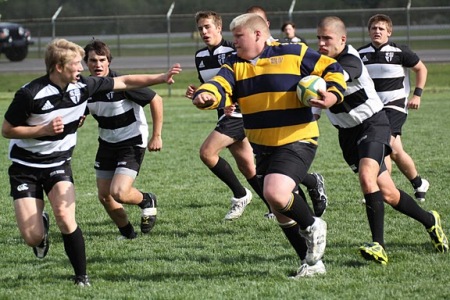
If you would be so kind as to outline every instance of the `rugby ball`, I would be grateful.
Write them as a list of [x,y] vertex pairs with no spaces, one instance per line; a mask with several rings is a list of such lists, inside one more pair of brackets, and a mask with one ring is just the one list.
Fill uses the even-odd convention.
[[326,81],[322,77],[315,75],[310,75],[302,78],[297,85],[297,96],[300,102],[305,106],[311,107],[309,100],[313,98],[317,99],[321,99],[321,97],[318,93],[318,90],[326,90]]

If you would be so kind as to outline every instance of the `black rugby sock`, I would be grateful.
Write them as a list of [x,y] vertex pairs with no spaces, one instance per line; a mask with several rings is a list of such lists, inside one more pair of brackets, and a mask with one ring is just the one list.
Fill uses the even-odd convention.
[[86,263],[85,244],[83,235],[81,230],[78,226],[77,229],[73,233],[69,234],[62,234],[64,244],[64,248],[67,255],[73,267],[75,274],[75,276],[86,275]]
[[410,180],[410,182],[412,185],[414,189],[416,189],[422,185],[422,179],[418,174],[416,177]]
[[228,162],[222,158],[220,156],[217,164],[212,168],[209,169],[220,179],[231,189],[235,198],[243,198],[246,194],[246,190],[239,181]]
[[283,224],[279,224],[283,232],[300,259],[300,260],[304,260],[306,256],[307,248],[306,242],[305,242],[304,238],[300,236],[299,230],[300,228],[296,221],[291,221],[291,222]]
[[253,189],[258,195],[264,203],[269,210],[270,213],[271,211],[271,210],[270,206],[266,200],[265,199],[263,193],[263,189],[259,182],[257,175],[255,175],[255,176],[249,179],[247,179],[248,182]]
[[296,221],[299,225],[302,230],[306,229],[309,226],[313,224],[315,220],[314,221],[313,215],[310,208],[304,199],[299,195],[295,193],[291,193],[291,198],[287,205],[282,209],[278,211],[287,217]]
[[311,174],[306,174],[306,175],[302,181],[301,184],[305,186],[308,190],[316,188],[317,184],[317,178]]
[[137,235],[132,224],[129,221],[128,224],[123,227],[118,227],[119,230],[122,236],[126,237],[128,239],[132,239],[136,238]]
[[400,200],[396,207],[392,207],[396,210],[414,219],[423,224],[425,228],[429,228],[433,226],[435,222],[434,216],[430,213],[421,208],[414,199],[405,192],[399,189],[400,195]]
[[377,242],[385,248],[384,241],[384,199],[382,195],[381,190],[373,193],[363,195],[366,201],[366,212],[369,223],[370,228],[372,235],[372,241]]

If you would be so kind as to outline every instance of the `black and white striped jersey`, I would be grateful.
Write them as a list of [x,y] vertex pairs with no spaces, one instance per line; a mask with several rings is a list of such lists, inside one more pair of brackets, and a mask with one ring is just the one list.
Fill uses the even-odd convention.
[[199,79],[202,84],[207,81],[216,75],[225,61],[226,57],[235,52],[234,46],[232,42],[226,41],[222,39],[221,43],[210,50],[207,46],[199,50],[195,54],[195,63],[197,70]]
[[[87,105],[90,113],[98,121],[99,142],[112,147],[121,146],[138,146],[144,148],[147,146],[148,136],[148,125],[143,107],[147,105],[155,97],[156,93],[152,90],[148,88],[134,89],[136,90],[110,92],[104,93],[97,93],[90,98]],[[120,75],[110,69],[108,76],[113,78]]]
[[[359,125],[372,116],[383,109],[383,104],[377,94],[372,80],[369,75],[367,70],[359,57],[357,50],[350,45],[346,45],[345,49],[336,59],[343,68],[345,77],[347,84],[347,88],[344,94],[344,101],[339,104],[333,106],[326,110],[327,115],[333,125],[342,128],[351,128]],[[313,113],[320,113],[320,111],[313,107]]]
[[415,66],[420,60],[416,53],[412,52],[406,45],[398,45],[392,42],[388,42],[377,49],[372,43],[358,49],[360,57],[367,68],[371,77],[374,82],[376,91],[384,104],[386,108],[390,108],[395,109],[401,112],[407,113],[407,102],[410,91],[410,82],[409,73],[407,69]]
[[[207,47],[202,48],[195,53],[195,63],[198,74],[198,77],[201,83],[204,83],[214,77],[218,73],[226,58],[231,54],[236,52],[233,43],[223,39],[220,43],[211,50]],[[232,117],[238,117],[242,118],[242,115],[237,107],[236,111],[232,113]],[[223,110],[218,110],[218,118],[221,119],[224,115]]]
[[30,82],[17,91],[13,100],[5,114],[5,118],[12,126],[33,126],[47,124],[60,115],[64,124],[64,132],[54,136],[45,136],[37,138],[17,139],[10,139],[9,157],[13,162],[32,167],[45,168],[58,166],[70,160],[76,143],[77,131],[81,117],[84,115],[88,98],[97,92],[107,92],[113,89],[114,83],[112,78],[81,77],[77,83],[68,85],[64,91],[50,81],[49,76],[45,75]]

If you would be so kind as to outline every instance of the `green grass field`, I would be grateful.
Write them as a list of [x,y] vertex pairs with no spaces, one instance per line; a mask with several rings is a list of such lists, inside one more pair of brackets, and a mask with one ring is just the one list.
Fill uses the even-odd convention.
[[[449,299],[448,278],[450,271],[450,256],[435,253],[425,228],[387,206],[385,222],[386,240],[389,262],[385,267],[365,261],[356,253],[359,245],[371,239],[357,178],[343,161],[337,141],[337,133],[325,116],[320,122],[321,136],[319,150],[311,170],[324,175],[330,202],[324,218],[328,224],[328,240],[324,261],[328,270],[325,276],[295,281],[286,278],[300,266],[297,257],[275,222],[264,219],[265,206],[256,196],[241,218],[232,222],[221,221],[229,208],[230,191],[203,165],[198,156],[199,145],[215,126],[216,112],[199,111],[183,96],[186,84],[195,81],[196,75],[190,71],[178,77],[168,98],[168,88],[162,85],[155,88],[165,99],[164,146],[160,153],[147,153],[136,187],[153,192],[158,196],[159,212],[157,224],[151,234],[129,241],[117,241],[118,232],[97,200],[93,164],[97,143],[97,128],[93,119],[89,118],[80,130],[73,165],[77,196],[77,220],[84,233],[92,288],[76,288],[69,279],[73,271],[64,252],[62,240],[51,213],[50,239],[51,245],[48,257],[38,261],[21,238],[16,227],[7,173],[8,139],[0,139],[0,163],[3,167],[0,173],[2,210],[0,214],[0,299]],[[404,130],[404,146],[414,159],[421,175],[432,183],[425,202],[421,206],[427,210],[435,209],[440,212],[445,232],[450,233],[450,166],[449,162],[450,96],[450,65],[429,65],[429,77],[420,111],[412,111]],[[37,74],[0,74],[0,121],[16,90]],[[392,176],[400,188],[412,194],[412,186],[395,168]],[[135,227],[139,228],[140,208],[127,206],[127,211]],[[237,172],[237,167],[227,151],[224,155]],[[238,174],[247,187],[244,177]]]

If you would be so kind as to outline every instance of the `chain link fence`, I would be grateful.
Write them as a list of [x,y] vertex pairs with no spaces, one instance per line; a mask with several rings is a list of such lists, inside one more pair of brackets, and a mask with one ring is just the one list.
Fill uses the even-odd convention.
[[[191,54],[203,44],[196,31],[196,26],[193,14],[172,14],[171,16],[165,15],[135,15],[92,17],[62,17],[55,20],[47,19],[23,20],[7,20],[22,24],[31,30],[34,45],[30,48],[30,52],[37,52],[40,58],[47,43],[54,37],[63,37],[83,45],[93,38],[99,38],[108,43],[114,52],[115,56],[146,55]],[[306,39],[311,47],[317,47],[316,30],[316,25],[323,16],[335,15],[343,19],[348,29],[348,42],[358,47],[369,42],[367,27],[367,20],[376,13],[388,14],[392,18],[394,25],[394,31],[392,39],[399,43],[408,44],[414,49],[441,49],[450,51],[450,6],[443,7],[398,8],[380,9],[315,10],[311,11],[293,11],[290,15],[287,11],[267,12],[268,17],[271,23],[271,32],[274,37],[281,37],[281,26],[284,21],[291,20],[296,23],[297,33]],[[242,12],[222,14],[223,22],[224,37],[231,40],[231,35],[228,29],[228,25],[234,17]]]

